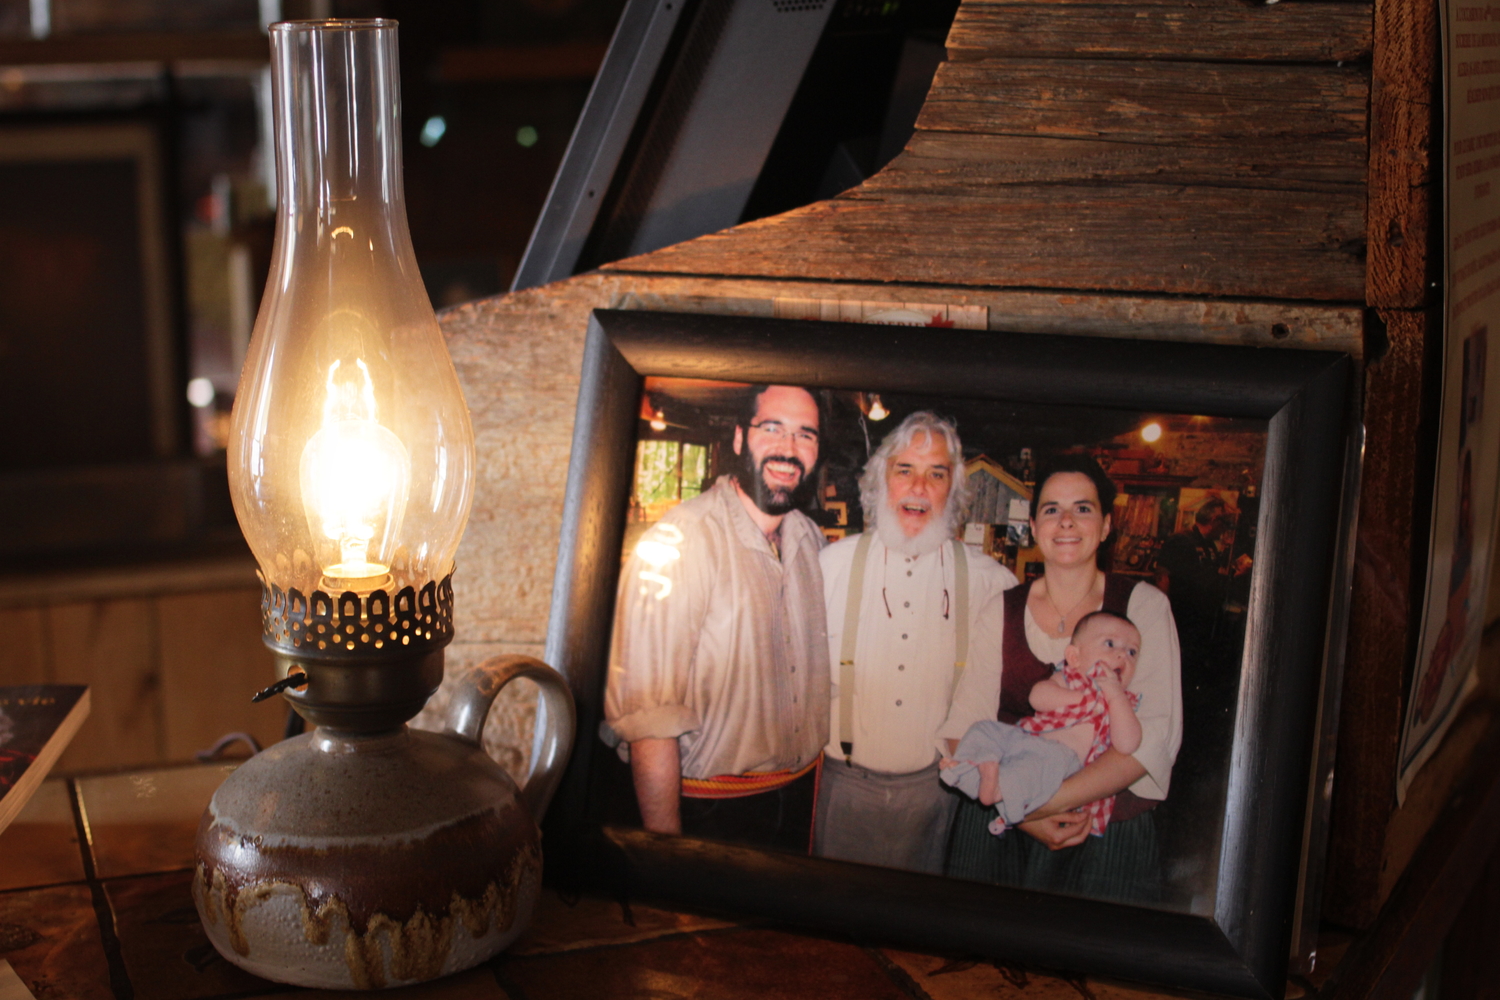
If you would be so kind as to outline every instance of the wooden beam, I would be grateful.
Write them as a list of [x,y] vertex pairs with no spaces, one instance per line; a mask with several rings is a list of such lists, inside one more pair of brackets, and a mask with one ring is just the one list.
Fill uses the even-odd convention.
[[1395,787],[1407,663],[1421,595],[1419,586],[1414,594],[1413,539],[1423,526],[1417,524],[1418,491],[1431,485],[1418,479],[1422,426],[1423,377],[1428,331],[1427,317],[1420,312],[1384,311],[1388,345],[1385,355],[1366,363],[1364,414],[1367,435],[1350,615],[1351,621],[1341,713],[1334,794],[1324,907],[1327,918],[1349,926],[1369,926],[1384,899],[1381,888],[1387,824],[1396,805]]
[[1364,292],[1363,199],[1314,193],[1143,184],[1118,186],[1046,185],[997,187],[976,198],[951,198],[941,191],[885,197],[859,192],[608,265],[607,270],[663,273],[1016,287],[1083,289],[1356,302]]
[[[1025,56],[950,62],[939,69],[907,151],[869,181],[834,199],[606,266],[609,270],[687,275],[863,281],[1362,303],[1365,294],[1367,71],[1355,66],[1141,59],[1034,58]],[[962,8],[1092,21],[1090,31],[1130,33],[1135,18],[1173,15],[1195,37],[1213,35],[1217,16],[1242,19],[1237,4],[1163,0],[1139,5],[1114,2],[1039,4],[970,0]],[[1327,15],[1354,52],[1368,48],[1361,4],[1298,4]],[[973,23],[961,30],[998,40],[1005,32],[999,22]],[[1276,27],[1264,49],[1282,51],[1288,32]]]
[[1438,19],[1435,0],[1378,0],[1375,7],[1375,42],[1371,88],[1368,233],[1369,255],[1367,302],[1374,307],[1415,308],[1431,303],[1437,293],[1435,268],[1441,259],[1429,260],[1433,226],[1441,226],[1432,208],[1433,186],[1431,146],[1437,97]]
[[1372,45],[1372,5],[1368,3],[1306,2],[1271,4],[1225,3],[1206,0],[1031,0],[969,0],[960,6],[947,41],[951,60],[1003,57],[1034,58],[1040,57],[1159,58],[1181,60],[1308,62],[1353,62],[1369,56]]
[[1359,67],[1247,65],[1112,60],[1016,59],[943,63],[916,124],[924,131],[974,132],[992,135],[1030,135],[1143,143],[1245,153],[1245,144],[1265,144],[1258,152],[1298,161],[1304,142],[1345,143],[1361,157],[1365,146],[1369,86],[1366,72]]
[[1189,143],[1170,144],[1070,138],[918,132],[902,155],[858,189],[858,197],[901,192],[945,190],[957,197],[981,197],[996,185],[1060,183],[1093,184],[1178,184],[1314,191],[1348,196],[1356,203],[1363,195],[1368,159],[1363,142],[1308,135],[1296,143],[1296,154],[1289,156],[1284,145],[1272,141],[1248,142],[1231,154],[1220,148]]

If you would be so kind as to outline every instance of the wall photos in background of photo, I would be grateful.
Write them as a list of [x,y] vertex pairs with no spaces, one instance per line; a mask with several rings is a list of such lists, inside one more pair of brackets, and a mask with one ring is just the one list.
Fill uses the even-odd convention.
[[[1277,990],[1286,966],[1345,484],[1350,363],[1342,354],[598,310],[590,330],[547,654],[573,683],[585,736],[548,828],[558,852],[631,892],[903,941],[1256,997]],[[1029,849],[1031,826],[991,833],[1071,787],[1037,775],[1052,765],[998,774],[1019,815],[995,807],[979,761],[1012,759],[974,754],[970,728],[995,736],[998,722],[1015,722],[1022,756],[1038,746],[1063,771],[1108,778],[1109,808],[1081,800],[1056,814],[1050,836],[1081,835],[1080,846]],[[860,796],[891,776],[903,778],[899,810],[872,813]],[[1129,666],[1101,654],[1093,631],[1118,628]],[[1103,709],[1111,719],[1075,751],[1069,742]],[[972,768],[948,793],[940,755]],[[1102,606],[1129,620],[1081,624],[1083,610]],[[1066,585],[1086,578],[1099,588],[1077,599]],[[745,806],[777,799],[773,822]]]

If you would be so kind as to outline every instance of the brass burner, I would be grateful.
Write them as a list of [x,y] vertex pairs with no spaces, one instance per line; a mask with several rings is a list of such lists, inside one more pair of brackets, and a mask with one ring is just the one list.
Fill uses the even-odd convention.
[[265,641],[276,653],[297,658],[308,657],[335,662],[346,659],[364,660],[422,654],[443,648],[453,637],[453,593],[450,573],[439,582],[429,581],[419,589],[407,585],[392,596],[382,588],[364,595],[350,590],[335,596],[318,589],[307,596],[294,587],[284,591],[262,579],[262,616]]

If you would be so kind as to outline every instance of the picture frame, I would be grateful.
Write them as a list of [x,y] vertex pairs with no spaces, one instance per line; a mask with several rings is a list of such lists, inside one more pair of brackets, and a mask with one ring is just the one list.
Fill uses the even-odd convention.
[[[1347,354],[1083,336],[924,329],[643,311],[596,310],[589,322],[545,656],[569,681],[578,704],[580,740],[544,827],[550,870],[576,886],[849,935],[857,939],[1248,997],[1278,997],[1283,993],[1309,812],[1318,797],[1309,795],[1324,690],[1337,691],[1324,670],[1339,668],[1329,623],[1341,621],[1340,570],[1357,482],[1354,360]],[[879,390],[1044,405],[1084,406],[1265,420],[1266,431],[1257,545],[1234,722],[1227,795],[1211,904],[1199,914],[1097,901],[606,826],[599,810],[601,757],[610,752],[598,737],[643,381],[648,376]]]

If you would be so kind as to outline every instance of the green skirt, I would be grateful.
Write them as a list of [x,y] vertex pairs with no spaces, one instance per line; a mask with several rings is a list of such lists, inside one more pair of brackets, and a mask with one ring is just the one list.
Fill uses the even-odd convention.
[[945,874],[952,877],[1088,898],[1140,904],[1156,904],[1161,898],[1161,867],[1153,814],[1149,811],[1131,820],[1111,823],[1102,837],[1091,836],[1075,847],[1053,851],[1023,832],[1012,829],[997,837],[987,830],[997,811],[965,797],[960,802],[951,832]]

